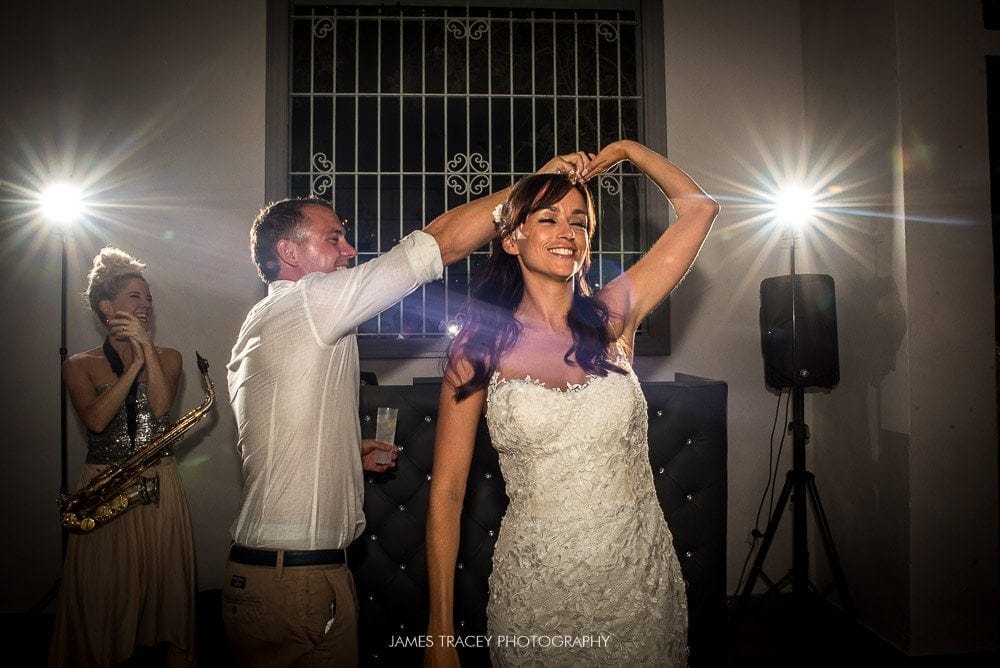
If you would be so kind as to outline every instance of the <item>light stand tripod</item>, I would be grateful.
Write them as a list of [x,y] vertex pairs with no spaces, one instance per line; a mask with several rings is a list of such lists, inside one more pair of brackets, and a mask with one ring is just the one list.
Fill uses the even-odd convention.
[[[66,494],[68,490],[68,428],[67,413],[68,395],[63,370],[68,355],[67,338],[68,265],[68,251],[67,246],[73,214],[66,209],[48,215],[61,225],[59,225],[60,247],[61,294],[59,363],[60,388],[60,494]],[[42,611],[57,597],[61,584],[61,577],[58,577],[51,587],[30,610],[37,612]],[[68,540],[68,532],[64,527],[61,531],[61,556],[65,559]]]
[[[68,435],[67,412],[67,390],[63,370],[68,354],[67,337],[67,239],[68,229],[62,229],[61,234],[61,339],[59,351],[60,361],[59,371],[60,377],[60,420],[61,430],[60,453],[60,494],[66,494],[68,490]],[[68,536],[68,531],[63,528],[61,541],[63,558],[65,558]]]
[[[785,483],[769,521],[760,547],[744,588],[737,601],[736,612],[737,617],[746,609],[758,578],[763,578],[768,586],[768,592],[778,592],[791,582],[797,603],[806,603],[811,594],[818,593],[824,599],[830,592],[830,587],[836,588],[843,610],[850,618],[854,618],[853,606],[826,516],[819,498],[814,474],[806,469],[805,445],[809,437],[809,430],[804,421],[804,389],[808,381],[809,371],[799,366],[797,338],[795,243],[793,234],[791,250],[791,339],[792,361],[791,385],[792,421],[788,426],[793,436],[793,466],[787,473]],[[777,582],[772,582],[763,571],[763,565],[789,499],[792,501],[792,521],[793,561],[791,570]],[[820,593],[809,579],[809,554],[807,540],[807,503],[811,503],[834,581]]]

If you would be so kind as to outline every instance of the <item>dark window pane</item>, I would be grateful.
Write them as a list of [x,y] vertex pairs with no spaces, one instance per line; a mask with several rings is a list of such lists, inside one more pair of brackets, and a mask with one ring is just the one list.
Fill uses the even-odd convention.
[[450,161],[457,154],[464,154],[468,151],[467,132],[467,100],[463,97],[448,98],[446,103],[447,117],[446,133],[447,137],[447,157]]
[[400,93],[401,68],[400,27],[397,21],[387,20],[379,22],[380,32],[379,36],[381,48],[379,53],[381,88],[381,93]]
[[538,98],[535,107],[535,151],[536,161],[540,161],[555,155],[555,135],[554,104],[552,99]]
[[620,44],[621,50],[620,63],[620,78],[621,94],[630,97],[638,95],[638,81],[633,73],[637,72],[636,28],[634,24],[622,25]]
[[[333,110],[333,99],[329,97],[315,97],[313,104],[313,112],[311,169],[321,171],[329,171],[330,167],[329,163],[333,155],[333,130],[332,126]],[[317,164],[317,157],[321,155],[324,165]]]
[[477,26],[473,26],[473,32],[467,40],[468,48],[468,64],[469,92],[473,94],[480,93],[488,93],[490,80],[489,61],[489,47],[490,33],[484,20],[479,20],[476,24],[482,26],[481,34]]
[[358,32],[356,49],[357,53],[357,63],[358,77],[357,88],[359,92],[376,93],[378,88],[379,78],[378,66],[379,56],[378,24],[374,21],[364,20],[358,22]]
[[291,124],[290,169],[294,172],[301,172],[309,170],[311,162],[310,148],[311,144],[311,108],[310,99],[305,97],[291,99],[290,120]]
[[533,56],[532,31],[529,23],[520,22],[512,25],[512,37],[513,93],[517,95],[532,94]]
[[360,175],[357,180],[355,223],[358,230],[358,243],[356,247],[359,253],[377,253],[378,215],[378,177],[367,175]]
[[603,145],[600,140],[597,125],[598,117],[596,100],[592,98],[578,98],[578,118],[577,118],[579,137],[579,147],[582,149],[595,151],[600,149]]
[[492,155],[492,164],[494,173],[507,173],[511,171],[511,149],[510,102],[509,98],[491,100],[492,126],[491,144],[493,148]]
[[292,73],[290,83],[290,92],[308,92],[310,88],[310,74],[312,70],[312,56],[310,40],[311,32],[311,22],[306,20],[297,20],[292,22],[291,49],[291,63]]
[[594,96],[597,92],[596,79],[597,75],[596,30],[594,24],[580,23],[577,29],[577,93],[581,95]]
[[406,97],[403,101],[403,129],[402,142],[403,146],[402,169],[407,172],[418,172],[423,170],[423,133],[414,131],[407,131],[411,128],[420,128],[423,122],[422,115],[422,105],[418,98]]
[[424,194],[423,177],[418,175],[405,175],[403,179],[402,204],[401,218],[402,222],[402,235],[404,236],[412,231],[422,229],[425,225],[423,214]]
[[336,22],[336,63],[334,80],[335,90],[340,93],[353,93],[356,89],[356,66],[359,55],[357,49],[357,21],[340,19]]
[[535,168],[535,162],[533,149],[534,143],[534,133],[532,125],[532,105],[531,100],[522,98],[515,98],[513,102],[513,130],[511,136],[513,142],[514,158],[513,169],[515,173],[525,174],[533,172]]
[[425,61],[424,67],[425,87],[425,93],[444,93],[445,30],[443,21],[424,21],[425,51],[424,57]]
[[379,207],[378,216],[380,237],[378,242],[379,252],[386,252],[400,240],[399,232],[401,215],[401,192],[400,177],[396,175],[381,175],[379,179]]
[[573,95],[576,91],[576,81],[575,52],[576,32],[572,23],[564,23],[557,26],[555,55],[556,59],[555,71],[556,81],[556,94],[561,95]]
[[358,125],[358,171],[365,172],[374,172],[378,170],[377,157],[379,118],[378,99],[374,97],[360,97],[358,101],[358,115],[356,121]]
[[490,75],[493,94],[509,94],[511,90],[511,71],[510,59],[511,55],[510,44],[510,24],[505,21],[497,21],[492,24],[490,36],[492,48]]
[[382,98],[382,103],[380,111],[380,137],[379,141],[381,162],[379,166],[380,171],[400,171],[400,111],[399,98],[392,98]]
[[351,97],[336,97],[334,123],[335,141],[334,152],[335,156],[334,163],[336,171],[353,171],[357,169],[355,161],[355,150],[357,138],[356,129],[355,99]]
[[1000,0],[983,0],[982,5],[983,11],[984,27],[988,30],[1000,30]]
[[620,94],[618,83],[619,76],[619,64],[618,49],[619,43],[617,29],[604,25],[598,28],[597,50],[598,70],[598,94],[602,96],[616,96]]
[[641,182],[635,175],[622,176],[622,195],[621,208],[623,220],[621,226],[623,242],[621,247],[628,252],[642,252],[645,247],[641,232],[641,227],[638,223],[640,216],[640,197],[639,190]]
[[621,137],[632,138],[639,136],[639,112],[637,102],[633,99],[625,99],[621,101]]
[[556,98],[556,127],[557,145],[554,153],[561,154],[575,151],[579,149],[592,151],[596,151],[597,147],[590,145],[578,145],[576,136],[577,130],[576,100],[572,98]]
[[447,24],[445,63],[447,84],[446,91],[450,95],[466,93],[468,88],[466,79],[468,70],[466,62],[470,28],[467,21],[456,19],[450,19]]
[[419,93],[423,91],[422,83],[423,39],[422,22],[414,21],[409,21],[403,24],[402,90],[405,93]]
[[469,99],[468,105],[469,113],[469,150],[474,153],[479,153],[488,159],[493,149],[490,139],[489,103],[485,97],[474,97]]
[[289,197],[305,197],[310,195],[310,177],[307,175],[292,175],[289,180]]
[[536,95],[554,95],[555,87],[553,71],[554,63],[552,23],[539,23],[534,25],[534,44],[533,57],[535,68],[535,87],[534,91]]
[[426,158],[425,169],[430,172],[444,172],[446,160],[445,156],[444,103],[443,97],[427,98],[425,106],[425,130],[423,139],[425,143],[425,154]]
[[313,59],[313,91],[317,93],[329,93],[333,91],[334,47],[333,42],[332,23],[329,19],[316,24],[312,38],[314,54]]
[[358,247],[358,235],[360,227],[357,212],[356,198],[357,190],[355,177],[348,175],[338,175],[333,195],[332,204],[341,219],[347,219],[348,223],[346,225],[348,236],[353,246]]
[[599,103],[600,142],[598,143],[602,146],[617,140],[622,137],[622,134],[619,122],[619,115],[618,104],[616,100],[611,100],[601,99]]
[[428,176],[425,180],[425,223],[430,221],[445,212],[445,178],[442,176]]

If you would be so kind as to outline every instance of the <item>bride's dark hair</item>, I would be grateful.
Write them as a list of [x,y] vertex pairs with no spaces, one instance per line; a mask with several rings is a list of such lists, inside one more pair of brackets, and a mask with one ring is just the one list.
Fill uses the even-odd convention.
[[[517,258],[501,249],[501,241],[515,232],[533,212],[550,207],[558,202],[572,189],[579,190],[586,202],[589,236],[594,232],[595,213],[592,195],[585,184],[572,182],[565,174],[537,174],[522,178],[513,188],[509,198],[502,207],[498,224],[498,238],[492,252],[464,310],[464,322],[461,332],[449,346],[449,358],[456,353],[467,359],[473,369],[471,378],[456,388],[455,397],[457,402],[487,386],[501,356],[515,344],[520,335],[520,328],[513,314],[523,296],[523,280]],[[605,305],[593,297],[586,276],[590,266],[589,244],[580,269],[574,279],[574,293],[568,320],[574,343],[563,357],[568,364],[578,364],[587,374],[606,376],[609,371],[626,373],[607,357],[614,339],[609,326],[609,314]]]

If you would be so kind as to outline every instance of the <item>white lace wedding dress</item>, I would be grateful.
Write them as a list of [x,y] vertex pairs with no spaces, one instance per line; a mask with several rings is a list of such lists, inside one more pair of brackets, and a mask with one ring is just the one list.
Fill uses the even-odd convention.
[[495,548],[487,614],[493,666],[687,665],[687,609],[685,588],[671,536],[656,497],[648,455],[646,403],[637,379],[626,361],[619,361],[627,376],[613,372],[564,389],[551,389],[531,379],[502,379],[495,373],[488,389],[487,419],[493,445],[497,449],[510,501]]

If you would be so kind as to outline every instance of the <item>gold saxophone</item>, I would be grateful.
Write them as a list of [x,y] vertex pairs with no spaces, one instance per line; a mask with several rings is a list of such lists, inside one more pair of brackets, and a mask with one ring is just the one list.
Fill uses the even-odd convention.
[[88,482],[83,488],[72,494],[60,494],[58,501],[61,511],[61,524],[63,528],[78,533],[86,533],[115,519],[128,510],[138,505],[154,502],[158,499],[159,480],[156,476],[148,478],[140,476],[144,471],[160,462],[163,450],[180,440],[185,433],[206,415],[214,403],[215,395],[213,383],[208,375],[208,361],[195,351],[205,390],[205,398],[201,405],[184,415],[159,437],[143,446],[123,461],[109,466]]

